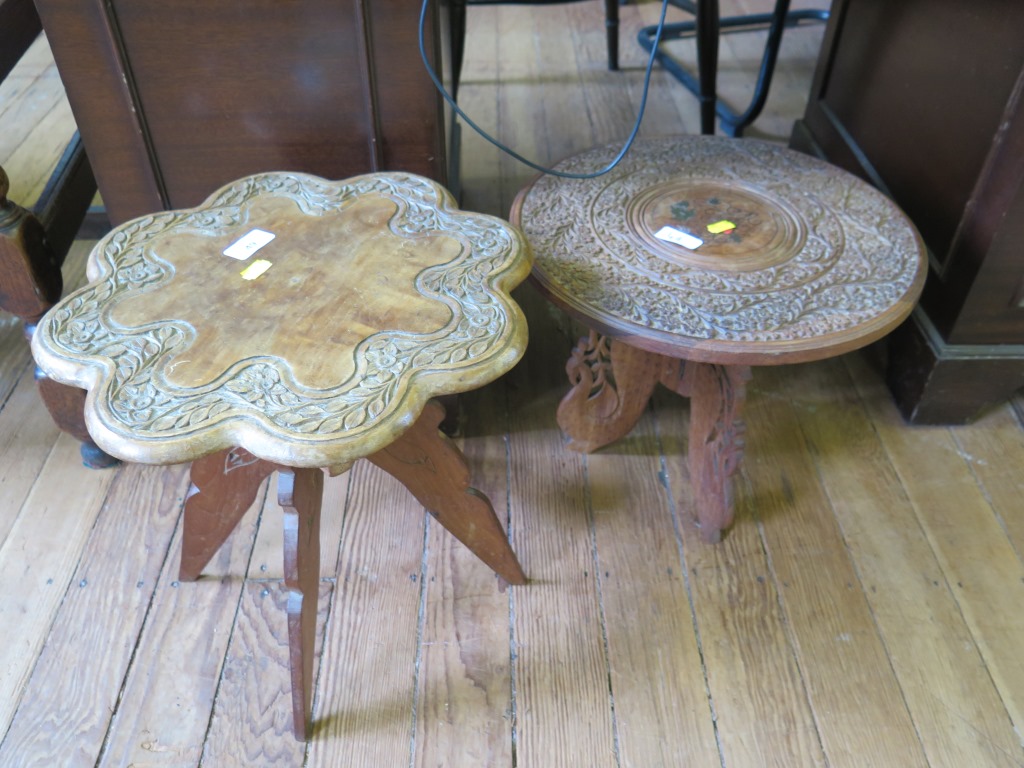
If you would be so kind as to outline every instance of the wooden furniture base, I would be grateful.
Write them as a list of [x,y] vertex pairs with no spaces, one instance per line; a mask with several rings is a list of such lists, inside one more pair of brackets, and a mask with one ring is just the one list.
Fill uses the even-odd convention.
[[[59,299],[63,290],[61,262],[75,235],[95,190],[95,182],[90,186],[91,173],[79,142],[75,142],[54,177],[65,180],[62,184],[50,184],[36,207],[40,215],[8,200],[9,179],[0,166],[0,310],[8,311],[22,320],[26,337],[30,342],[38,321]],[[81,453],[84,465],[94,468],[105,468],[119,463],[95,445],[86,428],[83,411],[84,391],[51,380],[41,369],[36,368],[36,377],[39,393],[58,428],[82,442]]]
[[1012,397],[1016,391],[1024,387],[1024,344],[951,344],[945,341],[922,307],[918,307],[910,319],[894,332],[889,340],[887,382],[899,410],[908,423],[916,425],[947,425],[966,424],[976,419],[985,410]]
[[[566,369],[573,387],[559,407],[557,418],[573,449],[589,452],[620,438],[635,425],[657,383],[691,399],[689,459],[697,520],[703,540],[717,542],[734,517],[732,481],[742,461],[744,432],[741,414],[751,367],[820,359],[855,349],[885,335],[908,316],[924,282],[924,249],[910,222],[890,201],[863,182],[822,162],[764,142],[704,136],[639,140],[620,164],[607,175],[591,179],[539,178],[517,196],[510,219],[522,226],[536,254],[531,279],[548,298],[593,331],[575,347]],[[561,162],[558,170],[581,173],[605,166],[617,151],[609,144]]]
[[[241,448],[231,448],[194,461],[191,471],[191,487],[185,505],[180,580],[195,581],[254,501],[263,479],[277,471],[278,500],[284,511],[284,569],[288,600],[287,604],[294,729],[297,739],[306,740],[310,733],[312,674],[319,577],[319,533],[324,471],[318,469],[292,468],[261,459]],[[469,485],[469,467],[456,445],[438,430],[445,411],[436,401],[430,401],[416,424],[388,447],[366,458],[401,481],[439,522],[509,584],[522,585],[527,580],[488,498]]]
[[522,313],[508,293],[529,271],[528,248],[520,233],[497,218],[459,211],[449,193],[429,179],[409,174],[371,174],[337,182],[302,174],[272,173],[246,177],[218,191],[199,208],[159,213],[124,223],[97,244],[88,261],[90,283],[47,312],[33,338],[33,353],[54,379],[90,390],[84,405],[89,432],[103,448],[124,459],[156,464],[192,461],[192,485],[185,504],[180,579],[195,580],[256,498],[258,484],[275,471],[284,519],[284,555],[295,736],[304,740],[310,733],[314,633],[317,608],[319,522],[324,469],[337,474],[365,457],[402,482],[436,519],[509,584],[527,581],[488,499],[471,487],[465,457],[439,429],[446,410],[437,400],[487,383],[511,368],[525,351],[526,327]]
[[912,424],[962,424],[1005,401],[1024,385],[1024,74],[1024,2],[1004,0],[973,4],[904,0],[898,8],[872,0],[834,0],[803,115],[794,125],[789,146],[827,160],[869,181],[893,199],[913,219],[929,249],[929,276],[919,304],[910,320],[888,339],[888,384],[903,416]]
[[728,528],[733,518],[732,479],[742,462],[744,426],[741,415],[746,392],[745,388],[751,374],[749,366],[691,362],[647,351],[591,331],[588,337],[580,339],[565,367],[572,387],[562,400],[557,411],[557,423],[568,438],[567,447],[585,453],[590,453],[621,438],[631,431],[644,411],[656,386],[660,384],[692,401],[688,457],[692,477],[696,522],[703,540],[712,543],[720,541],[722,530]]

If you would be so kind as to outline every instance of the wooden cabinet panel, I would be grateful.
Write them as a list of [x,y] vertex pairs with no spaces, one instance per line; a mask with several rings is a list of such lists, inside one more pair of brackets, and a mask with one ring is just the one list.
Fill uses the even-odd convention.
[[1015,0],[968,4],[950,0],[909,0],[896,4],[878,0],[835,0],[805,116],[796,124],[791,145],[817,154],[869,180],[890,194],[913,219],[930,250],[931,267],[921,304],[911,321],[891,338],[890,384],[906,417],[918,423],[957,423],[971,419],[984,405],[1003,399],[1024,384],[1024,93],[1024,5]]
[[[400,169],[423,174],[448,184],[444,107],[421,63],[417,41],[419,0],[355,0],[345,3],[310,0],[244,0],[161,2],[146,0],[39,0],[37,6],[113,223],[160,209],[195,206],[216,188],[243,175],[270,170],[302,171],[336,179],[380,169]],[[441,43],[448,7],[435,3],[427,26],[427,49],[435,67],[444,69],[448,56]]]

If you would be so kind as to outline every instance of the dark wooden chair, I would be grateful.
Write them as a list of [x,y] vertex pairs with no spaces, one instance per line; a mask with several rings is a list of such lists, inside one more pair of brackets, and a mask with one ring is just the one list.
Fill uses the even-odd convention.
[[[9,179],[0,166],[0,308],[21,318],[29,338],[38,321],[60,298],[63,288],[61,265],[71,245],[88,215],[91,202],[96,192],[96,182],[80,139],[76,132],[38,200],[23,206],[8,199]],[[84,391],[56,383],[37,372],[38,391],[58,426],[81,441],[83,459],[87,465],[97,467],[108,466],[114,461],[94,445],[86,429],[83,416]],[[0,0],[0,81],[6,78],[43,30],[32,0]],[[103,229],[103,215],[88,217],[94,228]]]

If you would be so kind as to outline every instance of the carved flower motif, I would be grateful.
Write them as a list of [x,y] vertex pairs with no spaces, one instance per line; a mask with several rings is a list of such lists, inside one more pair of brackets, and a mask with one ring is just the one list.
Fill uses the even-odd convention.
[[78,320],[68,324],[68,330],[69,337],[74,344],[79,345],[83,345],[88,343],[94,338],[99,327],[98,323],[95,318],[87,318],[89,319]]
[[[394,398],[412,370],[458,371],[461,383],[474,377],[465,373],[508,345],[516,309],[506,290],[492,287],[497,276],[510,273],[522,279],[526,271],[518,235],[498,219],[452,209],[437,184],[407,173],[365,175],[340,183],[294,174],[265,174],[249,177],[222,189],[198,210],[160,213],[125,224],[101,242],[92,258],[104,268],[105,277],[68,297],[44,318],[37,331],[37,343],[48,355],[94,367],[99,359],[105,378],[100,383],[102,419],[144,440],[202,429],[221,420],[255,415],[264,428],[334,439],[367,428],[399,407]],[[389,227],[405,236],[458,232],[459,241],[468,244],[453,261],[425,269],[418,278],[420,289],[452,308],[453,320],[438,332],[381,331],[355,348],[355,375],[330,389],[310,389],[296,382],[288,366],[282,367],[272,358],[252,358],[249,365],[236,365],[226,379],[190,388],[170,382],[163,365],[188,347],[199,326],[183,321],[129,329],[110,323],[111,309],[121,298],[156,288],[173,273],[158,255],[157,239],[178,232],[205,235],[209,230],[238,225],[249,216],[248,206],[255,197],[271,195],[287,198],[306,214],[319,217],[367,194],[391,196],[400,205]]]
[[[590,311],[664,333],[720,343],[722,348],[734,342],[814,340],[837,332],[855,333],[861,325],[891,310],[898,301],[911,302],[920,290],[922,254],[912,227],[891,201],[858,180],[823,169],[824,163],[764,142],[713,137],[643,139],[600,185],[568,185],[552,176],[538,178],[523,201],[520,216],[536,256],[537,271],[549,281],[551,291],[573,305],[587,305]],[[638,235],[644,218],[632,207],[645,191],[663,184],[691,187],[713,184],[748,188],[792,211],[806,237],[789,237],[795,252],[782,261],[752,268],[724,269],[671,259],[648,247]],[[674,220],[701,230],[703,242],[738,243],[748,211],[716,197],[673,200],[668,208]],[[609,144],[561,162],[560,171],[580,171],[609,162],[619,148]],[[705,227],[721,218],[738,226],[709,237]]]
[[394,343],[390,342],[382,346],[369,348],[365,353],[364,357],[371,368],[375,370],[376,376],[383,380],[400,374],[407,366],[407,360],[402,356]]

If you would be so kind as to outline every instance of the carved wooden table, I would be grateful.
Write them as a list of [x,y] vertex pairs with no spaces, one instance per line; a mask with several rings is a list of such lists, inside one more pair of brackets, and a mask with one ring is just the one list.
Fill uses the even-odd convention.
[[528,333],[521,311],[507,293],[529,273],[529,248],[518,232],[497,218],[458,211],[450,195],[434,182],[412,174],[379,173],[333,182],[302,174],[269,173],[248,177],[221,189],[195,209],[159,213],[124,223],[96,245],[88,264],[89,285],[66,298],[43,318],[32,341],[37,362],[55,379],[87,389],[86,422],[101,448],[125,460],[149,463],[194,462],[184,516],[181,579],[195,579],[254,500],[261,480],[277,471],[279,500],[285,511],[285,571],[295,734],[304,740],[308,733],[317,595],[322,467],[336,474],[364,456],[400,480],[439,521],[507,582],[521,585],[526,579],[487,498],[471,487],[465,457],[437,429],[445,411],[432,397],[482,386],[508,370],[523,354]]
[[[639,140],[621,164],[608,175],[583,181],[541,176],[518,194],[510,218],[522,227],[536,254],[532,280],[554,303],[594,330],[575,347],[566,368],[573,386],[559,406],[557,418],[573,449],[589,453],[617,439],[634,427],[658,382],[691,399],[689,458],[698,525],[703,539],[716,542],[733,517],[732,478],[742,460],[743,432],[741,413],[751,366],[815,360],[847,352],[881,337],[906,318],[920,293],[925,275],[925,249],[913,225],[888,198],[853,176],[815,159],[764,142],[700,136]],[[587,151],[555,167],[580,174],[602,168],[617,154],[617,145]]]

